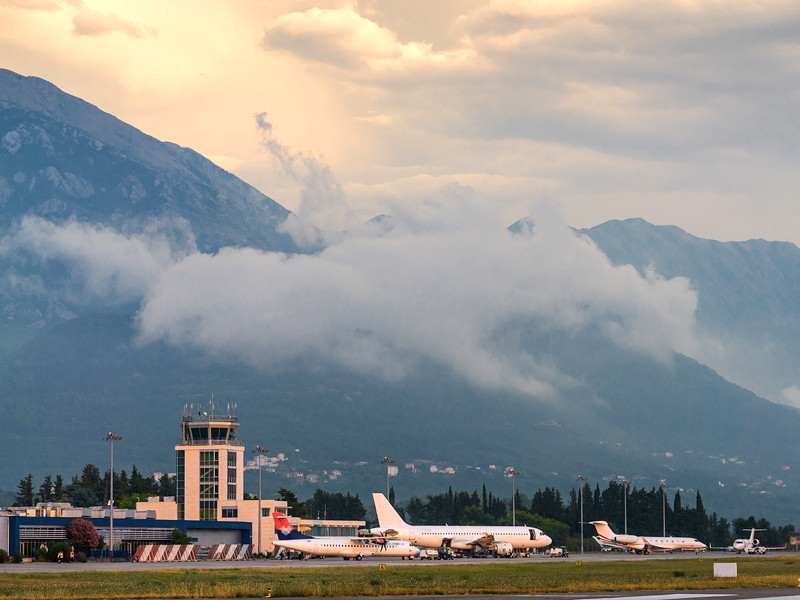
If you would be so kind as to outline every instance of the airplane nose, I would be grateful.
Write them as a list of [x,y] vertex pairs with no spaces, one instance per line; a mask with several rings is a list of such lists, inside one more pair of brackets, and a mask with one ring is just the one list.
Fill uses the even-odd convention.
[[541,540],[546,541],[545,547],[546,546],[548,546],[552,544],[552,540],[549,536],[545,535],[540,536],[540,538]]

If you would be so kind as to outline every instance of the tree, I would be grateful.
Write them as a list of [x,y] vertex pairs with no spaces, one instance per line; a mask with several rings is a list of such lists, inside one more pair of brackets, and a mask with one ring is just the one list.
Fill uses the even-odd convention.
[[83,467],[80,478],[73,478],[73,483],[85,490],[88,496],[92,498],[89,506],[93,505],[100,504],[105,496],[103,482],[98,467],[92,464],[88,464]]
[[33,506],[34,500],[32,474],[29,474],[21,480],[18,485],[18,491],[15,497],[14,506]]
[[51,475],[47,475],[40,486],[37,495],[37,500],[41,502],[49,502],[54,500],[54,486]]
[[63,479],[61,474],[58,474],[55,479],[53,486],[53,497],[54,501],[63,501]]
[[175,496],[177,492],[176,478],[164,473],[159,480],[158,489],[158,496],[164,497]]
[[332,493],[319,489],[315,492],[313,497],[305,502],[305,508],[307,512],[313,518],[322,518],[346,520],[364,520],[366,511],[358,495],[353,496],[348,492],[345,496],[341,493]]
[[77,479],[73,479],[74,482],[64,487],[63,494],[63,498],[74,506],[77,507],[88,507],[100,505],[99,499],[77,483]]
[[100,538],[94,526],[90,521],[83,519],[74,519],[68,523],[65,529],[65,533],[75,549],[81,552],[88,553],[90,550],[98,547],[100,543]]
[[191,538],[184,532],[174,527],[170,539],[170,544],[186,545],[191,544]]
[[307,518],[307,513],[305,507],[298,499],[295,493],[285,488],[280,488],[279,493],[281,500],[285,501],[292,512],[293,516],[300,518]]

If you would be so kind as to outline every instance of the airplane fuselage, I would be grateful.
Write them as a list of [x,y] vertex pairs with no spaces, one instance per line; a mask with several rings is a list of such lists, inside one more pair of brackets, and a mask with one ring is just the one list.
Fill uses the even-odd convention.
[[409,526],[392,527],[390,532],[385,528],[373,528],[370,532],[380,535],[385,535],[397,540],[405,540],[416,546],[432,548],[446,546],[458,549],[470,549],[483,544],[475,542],[486,539],[486,544],[490,546],[492,542],[505,542],[509,544],[515,549],[532,549],[548,547],[552,541],[550,537],[544,534],[539,530],[531,527],[495,526]]
[[707,547],[705,544],[694,538],[682,537],[659,537],[645,536],[643,539],[647,547],[652,551],[657,551],[670,552],[676,550],[681,550],[705,551]]
[[308,555],[335,556],[340,556],[344,558],[357,558],[380,555],[379,556],[413,558],[419,553],[418,549],[406,541],[386,540],[381,543],[373,542],[366,539],[362,541],[355,541],[350,538],[330,538],[316,538],[289,540],[276,540],[274,545],[301,552]]

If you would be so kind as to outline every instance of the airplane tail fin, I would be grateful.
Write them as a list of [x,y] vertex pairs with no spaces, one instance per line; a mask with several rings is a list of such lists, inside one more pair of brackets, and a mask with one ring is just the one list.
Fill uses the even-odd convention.
[[292,526],[285,514],[278,512],[274,512],[272,513],[276,533],[279,541],[280,540],[312,539],[313,536],[306,535],[299,532]]
[[608,540],[612,540],[617,536],[610,527],[606,521],[591,521],[590,523],[594,526],[596,530],[599,537]]
[[380,528],[406,527],[407,525],[391,504],[382,493],[373,493],[373,498]]

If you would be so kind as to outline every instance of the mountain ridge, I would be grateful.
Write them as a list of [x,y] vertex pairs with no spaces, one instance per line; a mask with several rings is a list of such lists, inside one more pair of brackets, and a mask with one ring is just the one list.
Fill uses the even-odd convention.
[[[101,223],[110,224],[147,216],[151,219],[185,219],[191,226],[201,251],[215,251],[224,246],[250,246],[268,250],[296,252],[299,247],[279,228],[291,212],[191,149],[157,140],[82,100],[64,93],[50,83],[34,77],[23,77],[0,68],[0,104],[2,117],[4,164],[0,166],[0,202],[5,210],[0,226],[8,227],[24,214],[37,214],[60,219],[104,216]],[[27,164],[27,154],[46,161],[42,164]],[[212,212],[217,213],[210,224],[206,222]]]
[[590,237],[614,264],[631,264],[642,274],[651,268],[665,278],[687,277],[698,292],[697,322],[701,331],[720,343],[701,354],[704,361],[732,380],[774,401],[783,401],[782,390],[799,385],[794,373],[800,372],[800,280],[800,248],[789,242],[769,242],[762,240],[723,242],[698,238],[673,226],[654,226],[641,219],[630,219],[623,221],[611,221],[579,232]]

